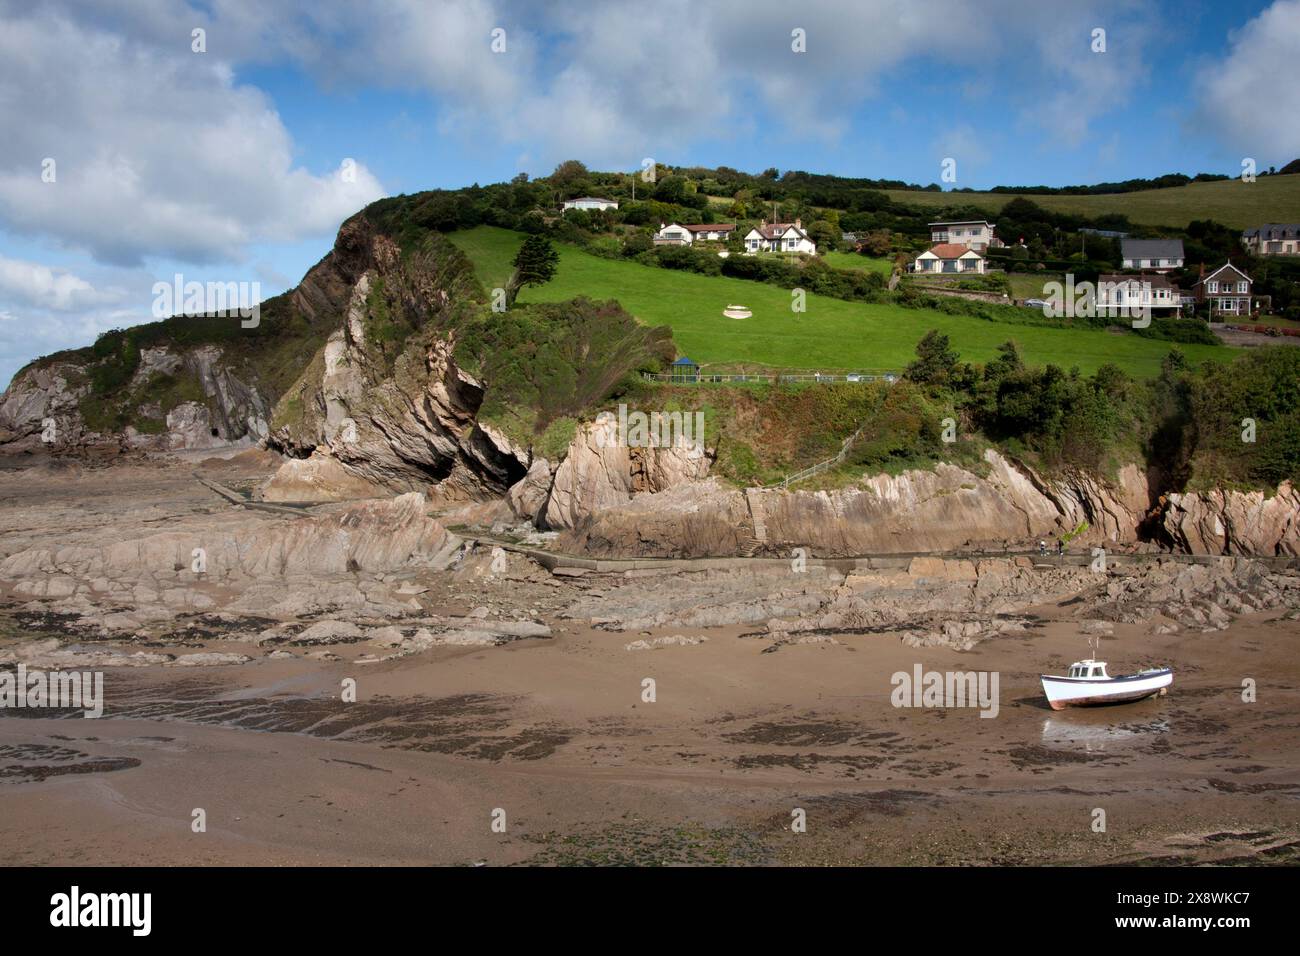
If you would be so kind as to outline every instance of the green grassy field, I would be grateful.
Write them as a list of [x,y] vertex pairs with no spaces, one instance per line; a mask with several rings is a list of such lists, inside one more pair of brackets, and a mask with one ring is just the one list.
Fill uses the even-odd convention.
[[1042,272],[1044,273],[1012,273],[1008,275],[1012,298],[1018,299],[1045,298],[1044,285],[1049,282],[1064,282],[1064,277],[1059,273]]
[[[1245,183],[1238,179],[1119,194],[1091,195],[1045,195],[1023,194],[1025,198],[1048,210],[1090,216],[1117,213],[1126,215],[1132,223],[1183,228],[1192,220],[1213,219],[1235,228],[1243,229],[1269,222],[1291,222],[1300,219],[1300,175],[1261,177],[1255,183]],[[995,214],[1018,194],[1002,193],[940,193],[890,189],[887,194],[896,201],[910,205],[934,208],[955,205],[971,205]]]
[[[710,277],[595,257],[572,246],[557,244],[560,261],[555,279],[543,287],[523,289],[519,302],[560,301],[583,295],[596,299],[616,299],[641,321],[651,325],[670,325],[680,350],[699,363],[758,363],[777,367],[831,370],[901,369],[914,358],[916,342],[931,328],[942,328],[965,360],[984,362],[994,357],[997,346],[1009,339],[1017,340],[1028,363],[1053,363],[1090,372],[1109,362],[1143,378],[1155,375],[1171,343],[1111,332],[1010,325],[887,304],[871,305],[808,294],[806,313],[796,315],[790,311],[791,292],[776,286],[725,277]],[[522,234],[485,226],[448,235],[470,257],[482,282],[489,288],[505,286]],[[1188,344],[1181,349],[1195,363],[1211,356],[1229,360],[1234,349]],[[722,308],[731,303],[747,305],[754,313],[750,319],[734,320],[722,316]]]
[[892,260],[888,258],[873,258],[854,253],[831,251],[823,254],[824,261],[835,268],[878,273],[888,279],[892,273],[893,265]]

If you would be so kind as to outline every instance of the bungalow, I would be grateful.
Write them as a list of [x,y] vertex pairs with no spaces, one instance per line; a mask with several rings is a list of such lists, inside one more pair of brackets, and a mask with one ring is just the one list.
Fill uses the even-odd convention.
[[689,245],[696,241],[727,241],[736,228],[735,224],[718,223],[714,224],[693,224],[683,225],[675,223],[668,225],[661,224],[661,229],[653,236],[653,242],[657,245]]
[[998,247],[1003,244],[995,235],[995,225],[986,221],[964,221],[960,222],[930,222],[932,244],[955,244],[982,251],[992,246]]
[[1199,279],[1195,286],[1198,302],[1209,302],[1210,315],[1247,316],[1251,314],[1251,292],[1253,280],[1241,270],[1229,263],[1224,265]]
[[1270,223],[1243,232],[1242,243],[1251,254],[1261,256],[1284,255],[1300,255],[1300,224],[1295,223],[1285,224]]
[[775,223],[769,224],[762,220],[759,227],[752,228],[744,239],[746,253],[754,253],[759,251],[816,253],[816,245],[804,230],[800,219],[796,219],[794,223]]
[[595,210],[618,209],[618,201],[595,197],[581,197],[565,201],[562,206],[563,212],[572,209]]
[[1182,239],[1157,239],[1153,240],[1135,239],[1122,239],[1121,244],[1122,268],[1136,270],[1146,269],[1160,272],[1182,268],[1184,264],[1184,251]]
[[1150,275],[1138,276],[1115,274],[1101,274],[1098,278],[1095,304],[1099,315],[1133,314],[1141,310],[1149,309],[1153,316],[1178,314],[1182,308],[1181,290],[1163,275]]
[[913,273],[944,274],[973,272],[983,274],[986,269],[985,256],[961,243],[940,243],[917,256],[913,264]]

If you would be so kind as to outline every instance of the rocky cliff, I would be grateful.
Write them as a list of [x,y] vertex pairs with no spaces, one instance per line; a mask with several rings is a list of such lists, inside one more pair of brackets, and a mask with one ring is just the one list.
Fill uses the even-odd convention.
[[1204,492],[1168,495],[1162,519],[1163,530],[1178,549],[1194,554],[1275,555],[1300,555],[1300,492],[1289,482],[1283,482],[1274,493],[1229,491]]
[[[24,369],[0,399],[0,446],[73,448],[97,443],[154,450],[204,448],[233,442],[260,443],[287,458],[259,495],[270,501],[321,502],[421,492],[437,504],[472,499],[559,534],[562,548],[598,555],[680,556],[786,553],[802,546],[824,556],[1004,547],[1085,529],[1081,543],[1126,546],[1145,540],[1198,554],[1300,554],[1300,495],[1288,482],[1271,494],[1228,491],[1160,495],[1137,466],[1125,467],[1114,482],[1076,471],[1049,477],[990,450],[978,473],[949,464],[891,475],[866,475],[849,486],[826,491],[740,490],[709,476],[717,449],[679,442],[630,448],[613,433],[613,421],[590,421],[611,396],[641,387],[635,372],[674,353],[667,329],[646,330],[613,303],[571,302],[491,313],[470,261],[438,233],[379,227],[365,211],[343,223],[333,248],[290,293],[264,304],[262,327],[248,334],[193,317],[128,330],[86,349],[51,356]],[[548,457],[534,450],[552,423],[568,424],[558,442],[542,443]]]
[[[745,554],[789,555],[800,546],[819,556],[1033,547],[1037,541],[1077,532],[1077,546],[1134,546],[1152,536],[1153,495],[1143,471],[1127,465],[1112,484],[1078,471],[1049,479],[991,449],[984,455],[988,471],[982,475],[948,464],[891,475],[866,476],[850,487],[826,491],[737,490],[707,476],[711,456],[689,457],[682,448],[627,449],[602,438],[599,422],[580,430],[559,468],[538,467],[509,491],[507,500],[516,515],[560,534],[561,549],[596,555],[682,557]],[[1189,552],[1207,554],[1297,554],[1300,547],[1300,495],[1286,483],[1274,495],[1222,492],[1206,495],[1170,495],[1155,505],[1155,530],[1161,544]]]
[[344,302],[341,322],[299,378],[278,401],[268,445],[306,462],[289,462],[265,489],[265,497],[281,500],[324,500],[354,496],[357,482],[386,491],[425,490],[435,485],[444,498],[462,498],[503,492],[527,473],[530,453],[476,418],[485,396],[484,384],[459,366],[454,358],[457,331],[467,315],[483,306],[483,296],[465,259],[443,242],[404,258],[392,239],[376,233],[366,220],[358,217],[341,229],[333,256],[310,274],[294,295],[301,308],[329,310]]

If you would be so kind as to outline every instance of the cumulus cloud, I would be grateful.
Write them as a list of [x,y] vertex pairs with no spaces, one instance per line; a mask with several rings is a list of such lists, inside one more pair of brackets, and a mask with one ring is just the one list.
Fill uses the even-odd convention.
[[340,220],[384,193],[381,185],[362,163],[345,178],[338,169],[313,173],[294,164],[292,140],[270,102],[258,89],[235,84],[230,66],[214,53],[192,53],[187,29],[165,48],[69,18],[55,7],[27,15],[5,6],[0,38],[0,88],[21,93],[0,98],[0,125],[8,139],[0,160],[0,223],[17,234],[53,239],[69,247],[87,250],[101,261],[131,267],[154,255],[201,263],[239,259],[250,242],[295,239],[332,230]]
[[99,290],[88,281],[65,270],[54,269],[45,265],[0,256],[0,295],[8,299],[15,296],[19,301],[46,309],[65,311],[90,308],[121,301],[125,293],[120,289]]
[[1197,78],[1199,128],[1212,132],[1230,150],[1259,159],[1261,164],[1284,164],[1300,155],[1300,86],[1293,77],[1300,58],[1300,0],[1278,0],[1230,36],[1230,51],[1222,61],[1207,64]]
[[[936,77],[954,79],[970,71],[983,91],[1011,52],[1042,82],[1025,84],[1024,117],[1054,137],[1078,144],[1095,118],[1132,94],[1153,15],[1138,0],[1096,0],[1067,10],[1032,0],[947,0],[939,17],[930,6],[893,0],[756,4],[749,0],[661,0],[650,9],[640,0],[517,2],[510,0],[379,0],[364,6],[341,0],[320,0],[303,9],[253,0],[214,0],[208,13],[193,18],[212,25],[210,36],[235,61],[295,62],[329,90],[377,85],[432,93],[442,105],[441,128],[445,135],[518,144],[539,164],[576,154],[597,166],[616,167],[648,154],[672,163],[689,142],[747,131],[760,111],[780,125],[772,132],[828,143],[843,136],[854,108],[878,93],[881,78],[916,61],[932,63]],[[1101,22],[1120,27],[1117,48],[1104,57],[1086,55],[1090,29]],[[505,29],[506,51],[492,53],[489,37],[494,29]],[[807,52],[792,51],[794,29],[803,30]]]

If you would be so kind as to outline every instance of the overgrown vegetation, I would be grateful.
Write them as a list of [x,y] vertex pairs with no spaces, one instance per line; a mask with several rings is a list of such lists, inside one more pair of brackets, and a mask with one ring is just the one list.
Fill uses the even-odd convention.
[[1300,350],[1289,348],[1254,349],[1227,363],[1208,361],[1193,370],[1179,351],[1171,351],[1157,380],[1137,382],[1115,366],[1104,366],[1089,376],[1051,364],[1029,368],[1012,340],[1002,345],[999,357],[980,366],[962,362],[945,335],[933,329],[918,343],[917,357],[905,374],[909,381],[925,389],[933,401],[950,404],[958,413],[964,431],[977,432],[1011,452],[1030,458],[1049,470],[1075,467],[1111,477],[1121,464],[1135,460],[1163,472],[1164,484],[1171,488],[1240,487],[1274,487],[1280,480],[1300,478]]
[[574,420],[591,416],[600,401],[634,393],[642,387],[641,373],[658,371],[676,356],[669,329],[642,326],[615,302],[595,302],[581,297],[568,303],[521,306],[504,313],[485,312],[457,330],[457,362],[480,377],[488,387],[479,417],[500,427],[525,446],[545,445],[547,457],[557,457],[572,437]]

